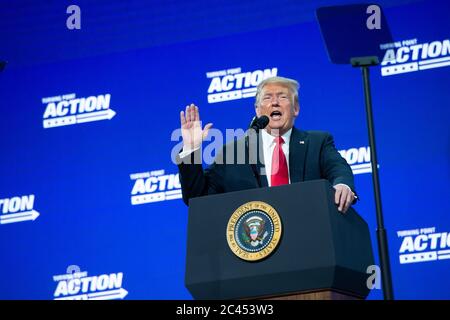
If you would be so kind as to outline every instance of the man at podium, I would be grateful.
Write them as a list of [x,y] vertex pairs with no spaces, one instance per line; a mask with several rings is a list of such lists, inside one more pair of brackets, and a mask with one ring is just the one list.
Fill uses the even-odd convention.
[[[329,133],[322,131],[303,131],[294,127],[295,120],[299,114],[298,81],[282,77],[270,77],[258,84],[255,103],[255,112],[257,117],[266,116],[270,119],[268,124],[260,133],[259,154],[263,155],[258,167],[264,167],[265,173],[257,176],[249,163],[241,164],[217,161],[204,170],[201,163],[196,163],[192,160],[200,150],[202,142],[207,136],[212,124],[208,123],[202,130],[200,119],[199,108],[193,104],[187,106],[185,111],[180,111],[180,118],[183,143],[183,148],[177,156],[180,180],[184,202],[188,204],[190,198],[213,194],[235,191],[260,187],[271,187],[308,180],[327,179],[333,186],[335,190],[335,202],[340,212],[345,213],[352,203],[356,202],[357,197],[355,192],[353,174],[351,168],[335,148],[333,138]],[[231,142],[223,148],[223,153],[241,143],[245,137],[240,140]],[[228,159],[224,155],[221,159]]]

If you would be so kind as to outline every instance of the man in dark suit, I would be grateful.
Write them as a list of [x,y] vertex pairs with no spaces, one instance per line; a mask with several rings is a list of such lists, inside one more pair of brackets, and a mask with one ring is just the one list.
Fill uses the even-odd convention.
[[[329,133],[321,131],[301,131],[292,126],[299,113],[298,88],[297,81],[281,77],[271,77],[261,82],[257,89],[255,107],[257,117],[268,116],[270,121],[267,126],[259,135],[256,144],[259,151],[255,165],[256,171],[252,169],[250,152],[251,148],[246,147],[244,138],[237,141],[233,141],[224,146],[213,164],[204,170],[199,160],[201,143],[207,136],[212,124],[208,123],[202,131],[198,107],[193,104],[187,106],[185,112],[180,112],[181,125],[183,141],[183,148],[177,157],[183,196],[183,200],[187,205],[190,198],[206,195],[268,186],[272,187],[289,183],[319,179],[328,179],[336,190],[335,195],[335,202],[341,212],[345,213],[357,197],[354,191],[354,183],[352,170],[336,149],[332,137]],[[246,154],[244,163],[238,161],[240,146],[243,146]],[[260,175],[261,170],[265,173]],[[231,153],[230,157],[226,156]]]

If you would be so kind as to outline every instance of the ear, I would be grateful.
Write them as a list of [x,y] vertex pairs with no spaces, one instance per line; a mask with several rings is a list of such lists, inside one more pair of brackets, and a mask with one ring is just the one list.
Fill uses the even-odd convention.
[[299,114],[300,109],[299,104],[295,104],[294,107],[294,115],[296,118]]
[[255,112],[258,118],[259,117],[261,116],[261,112],[259,107],[257,105],[255,108]]

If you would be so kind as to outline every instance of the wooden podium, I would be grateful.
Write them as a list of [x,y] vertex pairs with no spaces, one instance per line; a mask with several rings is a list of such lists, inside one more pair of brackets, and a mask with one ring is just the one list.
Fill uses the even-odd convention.
[[[237,299],[324,300],[365,299],[370,291],[367,285],[367,280],[370,275],[366,271],[374,262],[369,230],[366,222],[351,208],[344,214],[340,213],[334,203],[334,190],[327,180],[315,180],[276,187],[252,189],[191,199],[189,209],[185,285],[195,299]],[[281,220],[281,237],[274,251],[262,260],[248,261],[239,257],[232,251],[227,239],[227,225],[236,209],[252,201],[258,201],[268,204],[275,209]]]

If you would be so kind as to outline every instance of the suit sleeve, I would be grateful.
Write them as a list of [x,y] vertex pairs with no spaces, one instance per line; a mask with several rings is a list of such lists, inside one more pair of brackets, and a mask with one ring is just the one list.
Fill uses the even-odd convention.
[[214,163],[204,170],[202,165],[201,156],[201,149],[183,158],[177,157],[177,161],[179,172],[180,183],[182,188],[182,197],[186,205],[189,205],[189,199],[201,196],[212,194],[220,193],[224,192],[223,181],[224,172],[225,168],[223,164],[218,164]]
[[324,140],[321,150],[320,164],[323,175],[328,180],[334,185],[341,183],[348,185],[355,194],[354,180],[353,173],[351,169],[346,160],[342,157],[338,151],[335,146],[333,137],[329,134],[327,134]]

